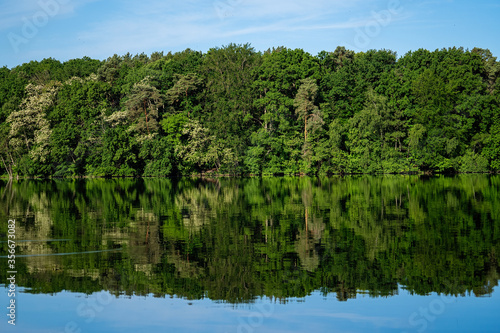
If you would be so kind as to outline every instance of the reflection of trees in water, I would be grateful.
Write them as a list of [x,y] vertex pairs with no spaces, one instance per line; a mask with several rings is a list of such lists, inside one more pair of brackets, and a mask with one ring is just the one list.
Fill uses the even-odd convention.
[[[21,255],[34,253],[41,254],[52,254],[53,250],[47,242],[41,242],[36,240],[45,240],[51,238],[53,223],[50,208],[50,203],[45,191],[34,192],[29,190],[32,188],[25,183],[20,184],[22,186],[16,186],[18,183],[14,185],[10,181],[5,188],[2,188],[1,200],[3,213],[6,213],[4,218],[2,213],[2,219],[5,223],[8,219],[15,219],[16,221],[16,255]],[[39,257],[29,257],[24,260],[26,260],[29,272],[34,272],[47,269],[53,271],[60,269],[60,265],[54,256],[46,259]],[[29,193],[24,200],[15,200],[25,192]],[[17,240],[29,240],[25,242],[18,242]]]
[[321,246],[320,242],[322,233],[325,228],[322,217],[316,218],[309,215],[307,206],[305,209],[305,224],[304,229],[300,230],[295,243],[294,247],[300,259],[301,265],[306,271],[314,272],[319,265],[320,261],[319,250]]
[[209,222],[215,213],[225,206],[230,206],[233,201],[238,197],[238,187],[228,187],[220,188],[217,183],[215,184],[209,183],[205,185],[184,189],[182,192],[176,194],[175,199],[175,205],[182,210],[183,219],[183,223],[188,229],[199,230],[205,223]]
[[160,244],[159,223],[159,218],[152,212],[148,212],[141,208],[136,211],[134,220],[129,223],[130,230],[128,240],[128,247],[131,260],[135,263],[139,271],[142,266],[146,268],[148,273],[150,273],[150,267],[146,265],[157,264],[160,262],[163,251]]
[[[19,250],[28,253],[56,253],[121,248],[120,251],[78,256],[25,258],[19,261],[27,273],[20,276],[21,285],[36,286],[39,291],[56,291],[64,289],[87,292],[104,288],[117,292],[144,294],[152,292],[156,295],[174,294],[191,298],[207,297],[233,302],[240,302],[264,295],[284,300],[289,297],[302,297],[315,290],[335,292],[339,300],[348,300],[360,292],[375,296],[396,294],[399,283],[414,293],[424,294],[434,291],[455,294],[471,291],[477,295],[490,294],[498,283],[499,272],[497,256],[500,250],[500,217],[498,211],[500,182],[498,176],[472,176],[421,178],[412,176],[356,177],[334,177],[326,179],[284,178],[221,179],[210,181],[184,179],[176,182],[163,179],[131,180],[54,181],[50,182],[24,181],[0,187],[0,218],[19,217],[18,237],[36,239],[65,238],[73,241],[20,245]],[[6,226],[2,225],[0,233],[6,234]]]

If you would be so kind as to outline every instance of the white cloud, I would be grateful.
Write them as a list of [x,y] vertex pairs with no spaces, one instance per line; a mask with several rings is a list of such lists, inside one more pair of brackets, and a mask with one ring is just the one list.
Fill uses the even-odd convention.
[[101,0],[80,0],[76,1],[66,0],[17,0],[13,1],[10,1],[6,4],[2,4],[2,10],[0,13],[0,31],[9,30],[21,27],[24,24],[25,20],[32,21],[33,17],[41,13],[45,13],[51,19],[59,19],[75,13],[79,7],[83,6],[91,2],[99,1]]
[[[189,48],[205,51],[209,48],[232,43],[249,43],[262,49],[278,45],[303,48],[309,51],[335,47],[340,44],[359,51],[374,47],[383,47],[403,48],[406,53],[409,33],[423,41],[415,47],[423,47],[436,38],[435,34],[431,35],[429,27],[438,24],[445,25],[450,16],[442,15],[449,4],[443,5],[444,0],[427,0],[426,6],[407,0],[400,0],[402,11],[391,17],[389,24],[373,28],[375,12],[388,11],[389,0],[379,1],[357,0],[350,1],[340,0],[212,0],[205,1],[193,0],[150,0],[146,1],[126,0],[14,0],[4,4],[0,16],[0,30],[6,36],[11,32],[21,35],[22,17],[30,18],[41,9],[38,1],[56,1],[65,3],[45,27],[39,29],[39,33],[25,44],[20,45],[21,52],[15,53],[6,37],[0,42],[0,48],[10,51],[0,55],[9,65],[50,56],[62,60],[86,56],[103,59],[115,54],[150,52],[155,51],[177,51]],[[366,31],[368,26],[372,28],[368,34],[371,40],[360,47],[352,47],[360,31]]]
[[[335,14],[355,7],[359,1],[348,2],[337,0],[333,1],[319,0],[307,2],[302,0],[280,1],[254,0],[218,0],[201,5],[195,1],[151,1],[144,3],[128,0],[121,3],[105,22],[92,22],[85,31],[80,31],[77,35],[78,40],[87,45],[93,45],[92,49],[101,54],[121,54],[135,50],[169,49],[210,41],[215,46],[222,40],[239,37],[252,39],[252,35],[279,32],[349,29],[362,25],[367,19],[349,20]],[[221,10],[228,15],[227,17],[220,17]]]

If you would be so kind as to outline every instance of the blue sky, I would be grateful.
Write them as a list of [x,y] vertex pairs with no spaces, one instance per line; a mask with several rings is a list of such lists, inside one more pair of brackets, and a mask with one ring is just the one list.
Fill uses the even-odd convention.
[[249,43],[259,52],[274,46],[285,46],[291,48],[301,48],[315,56],[320,50],[333,51],[339,44],[355,51],[365,51],[369,49],[389,49],[397,52],[400,57],[409,51],[421,48],[432,50],[455,46],[467,48],[479,47],[491,49],[494,56],[500,56],[500,1],[495,0],[310,0],[141,0],[0,0],[1,9],[0,16],[0,66],[14,67],[23,63],[50,57],[63,61],[86,56],[98,59],[105,59],[115,54],[122,55],[128,52],[132,54],[145,53],[149,55],[154,51],[175,52],[189,48],[205,52],[212,47],[218,47],[232,43],[242,44]]

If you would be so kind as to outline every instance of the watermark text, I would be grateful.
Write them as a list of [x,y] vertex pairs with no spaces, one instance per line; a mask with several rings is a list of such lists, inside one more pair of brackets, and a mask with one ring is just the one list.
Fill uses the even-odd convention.
[[16,252],[16,224],[15,220],[8,220],[8,254],[7,258],[8,262],[7,281],[9,302],[9,306],[7,307],[7,311],[8,323],[11,325],[16,325],[16,273],[17,275],[15,258]]

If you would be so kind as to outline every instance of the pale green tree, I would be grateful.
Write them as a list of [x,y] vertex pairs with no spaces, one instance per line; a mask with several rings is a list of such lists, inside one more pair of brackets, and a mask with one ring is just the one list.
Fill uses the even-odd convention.
[[61,84],[57,82],[46,85],[34,85],[30,83],[26,87],[26,92],[27,96],[21,103],[18,110],[11,113],[6,120],[10,126],[9,137],[9,144],[16,153],[21,154],[25,151],[29,152],[31,158],[44,162],[49,154],[49,149],[51,132],[50,125],[46,117],[46,110],[53,105],[56,94]]
[[304,123],[304,142],[305,144],[307,141],[308,119],[310,122],[309,126],[316,127],[323,122],[321,115],[320,110],[314,103],[317,96],[318,87],[314,79],[310,78],[300,80],[301,84],[294,100],[295,111],[299,119],[303,119]]
[[223,141],[219,140],[213,135],[210,134],[208,129],[204,127],[197,121],[192,121],[185,125],[182,133],[187,139],[186,141],[175,147],[175,152],[179,159],[197,166],[199,169],[212,168],[210,171],[219,171],[222,166],[230,170],[236,166],[237,160],[235,153],[231,148],[225,146]]

